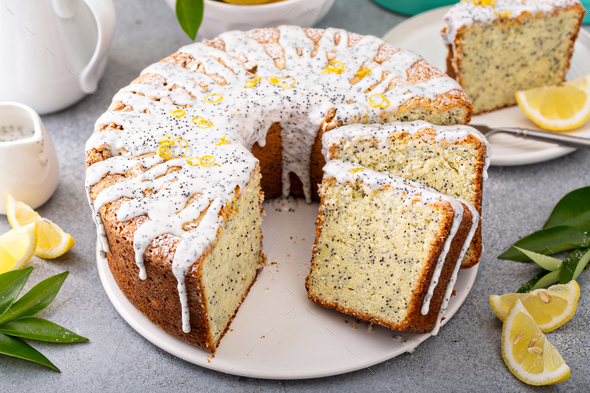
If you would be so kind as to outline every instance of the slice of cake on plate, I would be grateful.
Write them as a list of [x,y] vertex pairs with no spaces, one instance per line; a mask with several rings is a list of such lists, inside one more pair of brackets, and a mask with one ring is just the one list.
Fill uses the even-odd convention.
[[464,255],[475,232],[479,219],[477,211],[470,203],[443,195],[423,185],[382,172],[377,172],[349,162],[332,160],[324,167],[325,175],[320,191],[321,199],[310,273],[306,280],[308,297],[319,304],[392,329],[416,333],[437,332],[453,288]]
[[[483,182],[487,174],[491,149],[485,137],[471,126],[438,126],[422,121],[367,125],[358,124],[341,127],[324,134],[322,141],[326,160],[336,159],[352,162],[373,170],[385,172],[425,184],[448,196],[462,199],[471,203],[481,215]],[[481,226],[480,224],[462,263],[462,268],[470,268],[479,262],[482,249]]]
[[448,46],[447,73],[459,82],[472,102],[474,115],[516,104],[515,91],[547,85],[556,85],[564,81],[570,62],[576,38],[586,11],[578,0],[470,0],[460,2],[451,8],[444,17],[447,26],[442,32],[444,42]]

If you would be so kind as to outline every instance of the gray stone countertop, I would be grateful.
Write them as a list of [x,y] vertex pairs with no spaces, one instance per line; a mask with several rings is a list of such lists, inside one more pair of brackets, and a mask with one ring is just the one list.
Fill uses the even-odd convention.
[[[137,76],[144,67],[168,55],[189,41],[177,24],[173,13],[162,0],[139,1],[119,0],[116,4],[117,28],[106,72],[96,92],[72,107],[58,113],[42,117],[60,158],[61,179],[56,193],[39,211],[66,230],[70,228],[77,244],[70,252],[52,262],[35,258],[30,263],[35,266],[28,286],[67,269],[70,274],[57,298],[40,316],[47,318],[91,339],[90,343],[71,345],[32,343],[62,370],[61,374],[29,362],[0,355],[0,392],[157,392],[180,391],[200,392],[245,391],[310,392],[377,391],[381,392],[456,391],[586,391],[590,385],[590,273],[582,274],[579,281],[582,291],[576,315],[566,326],[550,334],[550,338],[572,369],[570,380],[558,386],[538,388],[525,385],[512,376],[502,360],[500,348],[501,323],[492,312],[488,302],[488,295],[512,292],[539,271],[534,265],[499,260],[495,257],[517,239],[542,226],[555,203],[567,192],[590,184],[590,151],[579,151],[544,163],[518,167],[492,167],[489,172],[489,181],[485,184],[483,234],[485,247],[476,282],[465,303],[438,336],[428,339],[412,353],[405,354],[367,369],[331,377],[307,380],[264,380],[227,375],[188,363],[165,352],[141,337],[119,316],[102,287],[96,267],[95,252],[96,231],[90,216],[84,188],[84,144],[92,131],[94,122],[106,109],[113,95]],[[380,37],[405,18],[380,8],[368,0],[338,0],[320,26],[332,26]],[[10,229],[5,216],[0,216],[0,234]]]

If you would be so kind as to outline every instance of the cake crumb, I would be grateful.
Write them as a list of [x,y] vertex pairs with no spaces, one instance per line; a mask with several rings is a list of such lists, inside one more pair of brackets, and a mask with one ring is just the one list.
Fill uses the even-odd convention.
[[352,326],[353,329],[357,329],[357,327],[356,323],[353,323]]
[[367,325],[367,330],[369,331],[373,331],[374,327],[374,323],[373,322],[369,322],[368,327]]
[[348,323],[348,320],[344,320],[344,323]]
[[453,290],[451,296],[451,297],[456,296],[456,290]]

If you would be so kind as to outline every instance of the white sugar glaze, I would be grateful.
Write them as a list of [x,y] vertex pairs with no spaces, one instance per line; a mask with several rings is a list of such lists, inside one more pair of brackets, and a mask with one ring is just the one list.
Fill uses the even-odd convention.
[[508,18],[515,19],[524,12],[528,12],[534,15],[541,13],[546,14],[550,13],[559,8],[567,8],[580,3],[578,0],[495,0],[492,4],[486,5],[480,5],[478,0],[463,0],[454,6],[445,14],[444,19],[447,25],[447,29],[442,34],[445,44],[454,45],[456,34],[464,27],[469,27],[476,23],[487,24],[491,23],[501,16]]
[[339,143],[340,140],[349,140],[357,138],[372,138],[382,145],[386,145],[391,135],[400,132],[406,132],[413,136],[419,131],[427,128],[435,134],[434,140],[438,143],[445,141],[461,141],[471,135],[485,144],[486,148],[486,154],[482,176],[484,182],[488,177],[488,170],[492,153],[492,149],[486,137],[473,127],[468,125],[460,125],[444,126],[434,125],[425,121],[415,121],[411,122],[393,122],[389,123],[364,125],[360,124],[355,124],[339,127],[327,133],[323,134],[322,141],[322,152],[327,161],[332,158],[329,155],[330,146]]
[[[306,199],[311,201],[311,187],[309,178],[310,152],[317,133],[332,108],[336,110],[336,119],[344,124],[382,121],[395,114],[399,106],[414,97],[435,98],[439,95],[462,88],[453,79],[443,76],[420,83],[386,90],[393,76],[407,78],[406,69],[422,58],[412,52],[400,50],[388,61],[376,66],[355,85],[348,83],[366,63],[373,59],[384,42],[376,37],[365,36],[355,46],[347,47],[349,33],[340,29],[328,29],[319,42],[317,49],[301,28],[293,26],[276,27],[280,35],[278,43],[284,52],[286,66],[280,71],[270,54],[276,57],[272,47],[263,45],[239,31],[226,32],[219,37],[225,44],[225,52],[200,42],[186,46],[178,51],[191,55],[204,66],[207,74],[194,72],[177,65],[161,62],[148,66],[141,74],[156,74],[166,79],[166,85],[133,84],[120,90],[113,99],[133,108],[131,112],[109,110],[97,120],[96,127],[115,123],[124,129],[95,132],[86,144],[86,152],[105,144],[110,146],[113,157],[89,166],[85,185],[88,191],[107,174],[124,174],[139,167],[141,174],[133,178],[127,178],[100,192],[92,205],[103,249],[108,252],[109,247],[99,210],[105,204],[124,197],[129,198],[116,213],[120,222],[144,215],[150,218],[137,229],[133,241],[136,261],[142,279],[146,278],[143,259],[146,248],[156,237],[168,233],[181,238],[173,260],[173,271],[177,280],[182,309],[183,331],[189,332],[191,328],[184,281],[188,269],[215,244],[217,233],[224,220],[218,216],[221,208],[232,201],[236,187],[244,190],[259,163],[250,151],[255,142],[264,145],[267,132],[274,122],[280,123],[282,131],[283,157],[282,184],[284,197],[290,192],[289,173],[294,172],[302,182]],[[155,153],[165,136],[180,138],[188,144],[184,157],[166,160]],[[193,221],[206,209],[207,213],[196,229],[185,231],[181,224]],[[370,106],[371,98],[380,93],[391,103],[388,107]],[[344,66],[341,72],[328,72],[328,53]],[[192,194],[202,194],[197,200],[184,208]],[[171,86],[181,87],[191,95],[168,90]],[[255,75],[245,70],[254,62],[257,66]],[[225,79],[225,85],[215,83],[214,74]],[[335,44],[333,33],[340,35],[339,45]],[[247,57],[245,63],[229,55]],[[199,166],[187,165],[187,156]],[[368,94],[363,93],[375,83],[375,89]],[[181,167],[178,171],[167,173],[170,167]],[[159,102],[147,97],[170,98]],[[179,105],[191,105],[181,113]],[[148,189],[155,191],[151,196],[143,194]],[[385,71],[391,73],[381,82]],[[198,159],[208,157],[202,165]]]
[[[454,216],[452,225],[435,266],[434,272],[421,308],[421,315],[429,314],[430,303],[439,280],[451,244],[460,226],[463,217],[464,209],[463,205],[468,207],[472,215],[472,225],[453,268],[452,275],[446,290],[439,310],[434,328],[430,333],[435,336],[440,328],[440,324],[445,313],[460,269],[461,263],[475,233],[479,222],[480,217],[476,209],[468,202],[441,194],[435,190],[423,184],[395,176],[385,172],[378,172],[366,169],[357,164],[336,160],[330,160],[324,168],[324,179],[334,178],[340,185],[347,182],[354,183],[360,182],[369,191],[379,189],[386,185],[395,187],[394,195],[403,193],[407,195],[406,200],[413,201],[416,197],[420,199],[422,203],[432,203],[449,202],[454,212]],[[357,172],[353,169],[362,169]]]

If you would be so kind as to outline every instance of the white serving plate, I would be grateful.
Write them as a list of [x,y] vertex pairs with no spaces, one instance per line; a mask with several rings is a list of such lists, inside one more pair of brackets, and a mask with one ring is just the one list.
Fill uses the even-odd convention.
[[[251,377],[274,379],[297,379],[322,377],[340,374],[368,367],[413,350],[431,334],[412,334],[397,332],[378,326],[369,332],[367,322],[361,321],[354,330],[351,325],[356,322],[355,318],[322,307],[308,300],[304,284],[305,279],[309,272],[311,249],[315,235],[315,221],[318,209],[318,203],[307,204],[300,198],[296,213],[277,213],[268,200],[263,204],[267,214],[262,223],[264,251],[268,258],[268,265],[262,270],[222,341],[214,358],[207,352],[170,336],[153,324],[131,305],[119,289],[109,269],[106,259],[102,258],[97,243],[97,261],[100,277],[106,293],[121,316],[140,334],[157,346],[173,355],[200,366],[230,374]],[[473,284],[478,270],[477,266],[471,269],[461,271],[455,286],[456,296],[452,297],[442,325],[446,324],[465,300]],[[439,345],[445,345],[440,338]]]
[[[442,19],[450,6],[438,8],[415,16],[397,25],[382,38],[393,45],[419,53],[428,62],[442,70],[446,70],[446,64],[447,48],[443,43],[440,32],[446,25]],[[491,160],[491,165],[498,166],[509,166],[531,164],[550,160],[573,152],[575,148],[563,147],[553,144],[523,139],[504,134],[497,134],[490,137],[493,153]],[[513,106],[473,117],[470,123],[486,125],[490,127],[500,127],[504,126],[519,127],[537,130],[542,130],[524,115],[518,106]],[[590,33],[582,28],[576,41],[569,71],[565,77],[569,80],[590,73]],[[576,136],[590,137],[590,121],[575,131],[567,133]]]

